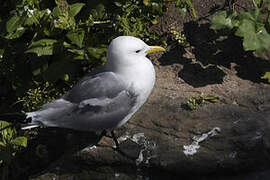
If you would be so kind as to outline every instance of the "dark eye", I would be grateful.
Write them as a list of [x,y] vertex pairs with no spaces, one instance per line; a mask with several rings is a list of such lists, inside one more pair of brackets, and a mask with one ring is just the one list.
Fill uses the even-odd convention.
[[138,53],[142,50],[137,50],[136,53]]

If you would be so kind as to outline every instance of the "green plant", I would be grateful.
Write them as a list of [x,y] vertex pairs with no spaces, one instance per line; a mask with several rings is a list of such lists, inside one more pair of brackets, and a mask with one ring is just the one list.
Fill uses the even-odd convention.
[[197,14],[194,6],[192,1],[194,0],[164,0],[165,4],[167,2],[175,2],[175,5],[176,7],[183,16],[185,16],[188,11],[192,13],[191,14],[193,15],[193,17],[197,18]]
[[219,98],[219,96],[215,95],[205,95],[202,93],[201,92],[200,96],[193,96],[187,100],[186,105],[187,106],[189,110],[195,110],[199,108],[200,106],[210,103],[214,103],[218,102]]
[[193,16],[193,17],[197,18],[197,14],[195,8],[194,8],[192,0],[176,0],[175,3],[176,1],[176,6],[179,10],[181,14],[186,15],[184,14],[188,11],[190,11]]
[[187,42],[185,34],[183,34],[176,30],[176,28],[172,26],[169,30],[170,34],[171,32],[172,38],[175,42],[176,40],[178,44],[184,46],[188,45],[187,44]]
[[18,153],[24,148],[27,146],[27,138],[23,136],[19,136],[15,128],[10,126],[10,123],[4,121],[0,121],[0,130],[1,128],[0,135],[0,170],[1,178],[2,180],[9,179],[9,174],[10,168],[15,168],[16,164],[16,162],[14,162],[14,159],[17,153]]
[[[23,102],[23,110],[27,112],[38,110],[42,105],[48,102],[50,102],[58,98],[64,94],[59,90],[52,86],[52,84],[48,82],[44,83],[46,84],[42,84],[36,83],[36,87],[34,88],[28,89],[25,96],[21,98],[17,99],[21,102]],[[66,90],[61,90],[64,91]]]
[[[255,9],[250,10],[242,12],[237,12],[234,10],[221,11],[221,12],[212,18],[212,23],[211,28],[215,30],[227,29],[233,32],[235,36],[241,37],[243,40],[243,47],[245,51],[256,51],[257,53],[261,53],[269,50],[270,44],[270,4],[265,4],[270,2],[269,0],[255,0],[253,1]],[[261,78],[267,79],[270,83],[270,77],[267,71]]]

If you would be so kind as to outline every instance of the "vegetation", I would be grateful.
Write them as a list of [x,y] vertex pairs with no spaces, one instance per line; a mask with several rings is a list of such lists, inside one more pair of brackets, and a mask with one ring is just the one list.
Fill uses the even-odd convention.
[[219,96],[215,95],[205,95],[202,93],[201,92],[200,96],[193,96],[187,100],[186,104],[185,104],[189,110],[195,110],[199,108],[199,107],[204,105],[207,104],[211,103],[215,103],[219,101]]
[[[214,16],[212,20],[212,24],[211,28],[217,30],[223,29],[227,29],[234,33],[234,35],[239,37],[243,39],[243,47],[245,51],[255,51],[258,53],[262,53],[268,51],[270,46],[270,9],[269,0],[253,0],[254,5],[256,9],[247,10],[243,12],[238,12],[233,9],[230,9],[226,11],[222,11],[217,14],[219,15]],[[269,68],[261,78],[266,79],[270,82],[270,70]]]
[[17,165],[15,160],[14,162],[14,159],[15,155],[21,151],[21,150],[27,146],[27,138],[23,136],[19,136],[15,128],[10,126],[10,124],[4,121],[0,121],[0,130],[1,128],[0,135],[0,178],[4,180],[5,179],[9,179],[9,172],[10,168],[11,168],[15,169]]

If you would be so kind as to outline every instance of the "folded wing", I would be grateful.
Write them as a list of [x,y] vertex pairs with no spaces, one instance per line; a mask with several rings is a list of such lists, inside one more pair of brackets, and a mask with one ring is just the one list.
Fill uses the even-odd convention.
[[[94,131],[115,128],[125,117],[129,115],[132,109],[136,104],[137,95],[133,91],[132,87],[127,87],[113,72],[104,72],[93,75],[86,76],[82,79],[65,95],[61,98],[53,102],[45,104],[39,111],[28,113],[27,116],[32,118],[32,121],[28,127],[44,126],[69,128],[78,130],[89,131]],[[27,127],[23,128],[27,130]]]

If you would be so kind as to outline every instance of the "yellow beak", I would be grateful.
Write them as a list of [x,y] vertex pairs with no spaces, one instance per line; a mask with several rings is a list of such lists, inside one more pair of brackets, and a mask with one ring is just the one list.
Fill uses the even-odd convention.
[[166,51],[163,47],[157,46],[150,46],[150,49],[145,52],[148,54],[158,52],[162,52]]

